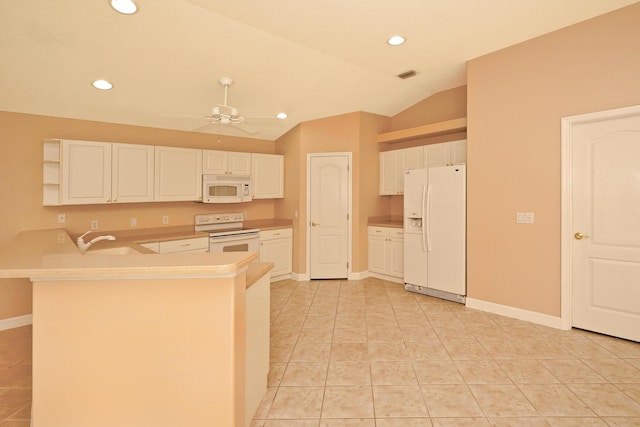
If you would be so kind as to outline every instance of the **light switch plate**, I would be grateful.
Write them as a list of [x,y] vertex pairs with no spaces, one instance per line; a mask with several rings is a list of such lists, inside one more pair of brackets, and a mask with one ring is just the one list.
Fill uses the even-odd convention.
[[534,222],[534,213],[532,212],[517,212],[516,221],[517,223],[522,224],[533,224]]

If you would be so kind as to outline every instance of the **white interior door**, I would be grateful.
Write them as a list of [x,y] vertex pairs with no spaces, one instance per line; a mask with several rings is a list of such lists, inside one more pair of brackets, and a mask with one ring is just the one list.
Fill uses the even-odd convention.
[[571,127],[570,141],[572,202],[571,211],[572,236],[571,243],[571,284],[572,288],[571,307],[572,326],[640,342],[640,108],[634,113],[629,115],[629,109],[619,110],[621,114],[602,113],[604,117],[594,114],[587,115],[587,119],[581,122],[577,119]]
[[309,164],[310,176],[309,236],[310,240],[309,249],[309,270],[311,279],[348,278],[348,233],[349,195],[349,157],[345,155],[328,156],[324,155],[311,155]]

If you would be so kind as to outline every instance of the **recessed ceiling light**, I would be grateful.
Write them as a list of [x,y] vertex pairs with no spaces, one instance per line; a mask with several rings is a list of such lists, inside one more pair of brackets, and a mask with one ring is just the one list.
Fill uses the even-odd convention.
[[289,116],[285,113],[283,112],[281,112],[276,115],[277,118],[282,120],[287,118]]
[[95,88],[103,90],[108,90],[112,88],[113,86],[111,83],[105,80],[99,79],[100,80],[95,80],[92,84]]
[[396,46],[403,44],[405,42],[405,38],[401,36],[397,35],[389,38],[387,42],[389,45]]
[[123,14],[127,14],[128,15],[133,14],[137,11],[137,7],[135,3],[131,0],[111,0],[110,2],[112,7],[117,11]]

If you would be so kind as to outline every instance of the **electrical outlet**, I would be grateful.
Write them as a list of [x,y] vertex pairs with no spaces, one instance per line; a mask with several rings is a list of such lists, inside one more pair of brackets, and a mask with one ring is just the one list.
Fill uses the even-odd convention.
[[162,224],[167,225],[165,224],[169,224],[169,217],[168,215],[164,215],[162,218]]
[[91,220],[90,226],[91,228],[91,230],[97,230],[99,227],[99,221],[97,220]]
[[57,217],[57,221],[59,224],[63,224],[66,223],[66,215],[63,213],[59,213]]
[[517,212],[516,221],[517,223],[522,224],[533,224],[534,222],[534,213],[532,212]]
[[133,217],[130,220],[130,226],[133,227],[137,227],[137,218]]

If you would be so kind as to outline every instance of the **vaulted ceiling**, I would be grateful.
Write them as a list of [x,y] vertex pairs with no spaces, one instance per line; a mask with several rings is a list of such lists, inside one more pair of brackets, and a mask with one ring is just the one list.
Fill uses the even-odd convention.
[[[183,130],[192,130],[274,140],[300,122],[359,110],[391,116],[435,93],[467,83],[465,61],[636,2],[633,0],[396,0],[325,0],[321,1],[287,0],[272,1],[254,0],[136,0],[139,10],[131,16],[113,11],[108,0],[89,1],[83,0],[9,0],[0,2],[0,110]],[[224,101],[224,90],[217,80],[225,75],[234,79],[228,93],[228,104],[237,108],[251,126],[252,134],[229,125],[207,125],[211,109]],[[90,83],[97,79],[108,79],[114,87],[106,92],[94,89]],[[394,47],[386,43],[387,38],[397,33],[406,37],[406,44]],[[414,69],[416,76],[402,80],[396,75]],[[271,118],[283,110],[289,117],[283,121]]]

